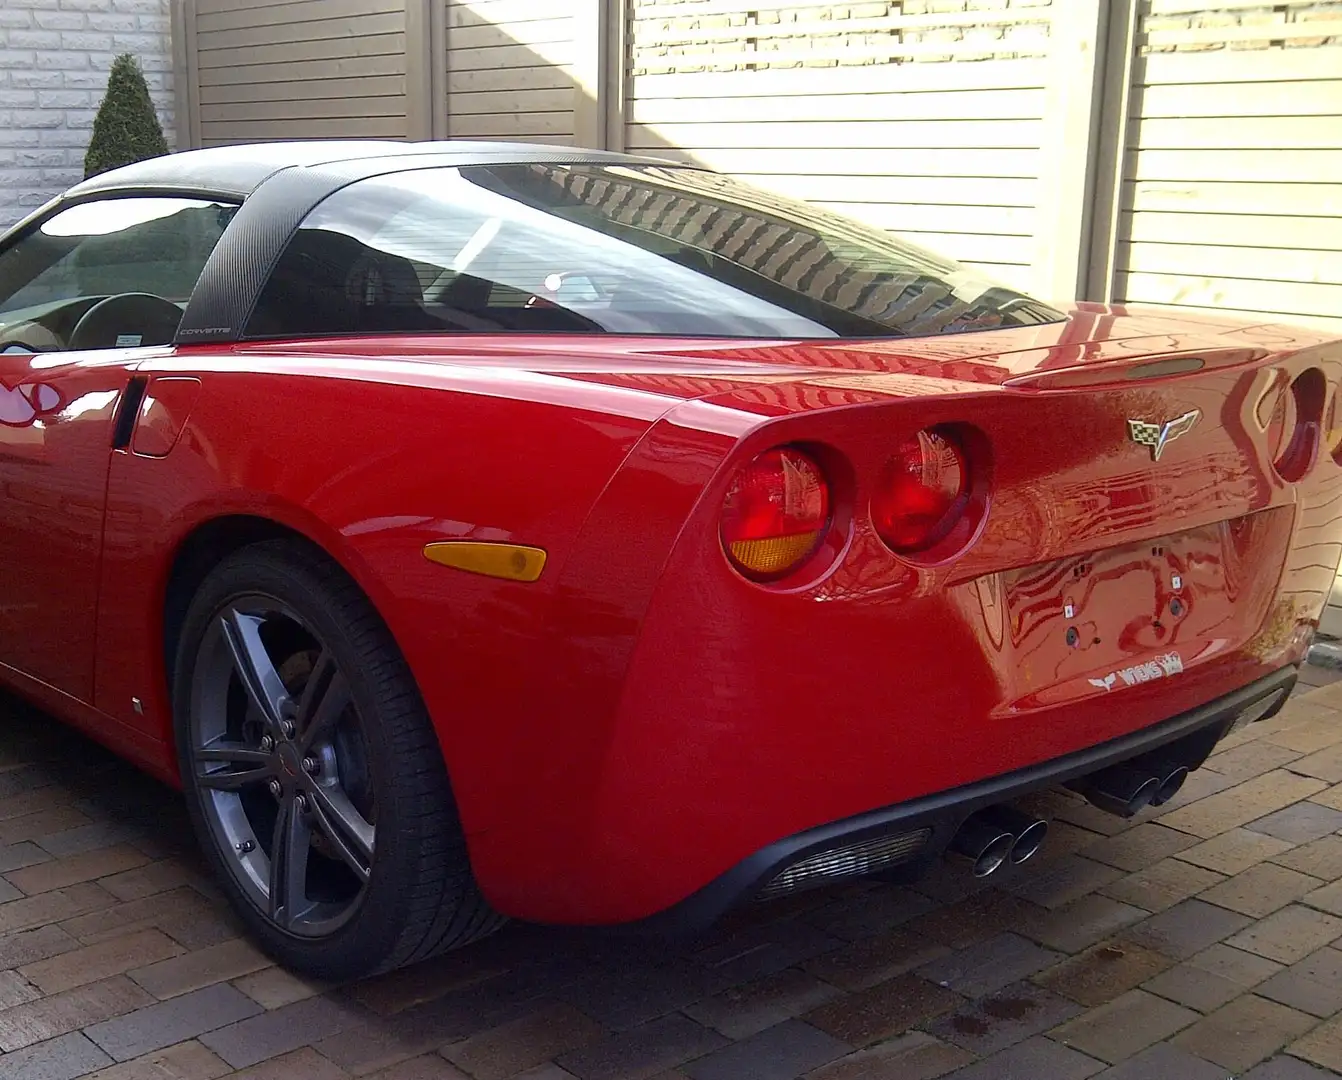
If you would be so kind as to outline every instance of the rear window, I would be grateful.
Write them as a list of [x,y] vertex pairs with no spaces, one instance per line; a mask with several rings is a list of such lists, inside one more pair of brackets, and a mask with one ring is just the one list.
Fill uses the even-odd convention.
[[863,224],[711,172],[672,166],[602,166],[535,163],[416,170],[357,182],[326,198],[303,222],[272,273],[245,332],[251,338],[387,333],[573,332],[691,336],[813,338],[931,335],[1062,320],[1063,314],[969,268]]

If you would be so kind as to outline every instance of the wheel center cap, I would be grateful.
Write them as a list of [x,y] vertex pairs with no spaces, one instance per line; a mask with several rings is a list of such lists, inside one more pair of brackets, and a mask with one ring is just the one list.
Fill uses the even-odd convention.
[[301,762],[297,748],[291,743],[282,743],[279,748],[279,763],[284,773],[290,777],[297,777],[301,770]]

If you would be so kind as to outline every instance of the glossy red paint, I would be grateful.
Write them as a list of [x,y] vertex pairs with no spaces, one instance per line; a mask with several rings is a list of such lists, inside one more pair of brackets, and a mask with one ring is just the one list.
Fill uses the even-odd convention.
[[[605,924],[664,910],[762,846],[802,829],[1055,757],[1151,724],[1300,660],[1342,552],[1342,523],[1333,510],[1342,470],[1327,452],[1313,452],[1295,484],[1275,473],[1258,405],[1277,377],[1318,369],[1331,407],[1342,373],[1342,347],[1310,332],[1081,305],[1064,324],[913,340],[793,343],[582,337],[395,338],[67,354],[38,372],[39,357],[0,357],[4,385],[42,380],[66,403],[42,427],[0,428],[1,538],[10,566],[33,567],[4,628],[29,644],[10,681],[161,775],[172,775],[164,633],[174,561],[195,534],[226,517],[260,518],[306,537],[339,561],[374,601],[404,652],[435,722],[483,891],[506,914],[557,922]],[[833,490],[832,534],[800,569],[773,583],[750,583],[730,567],[718,536],[723,496],[735,468],[761,451],[790,442],[816,452]],[[868,505],[901,440],[936,424],[972,425],[992,461],[971,480],[981,514],[928,549],[899,558],[873,532]],[[461,573],[427,562],[423,545],[448,538],[507,540],[546,548],[547,568],[533,585]],[[132,448],[108,452],[115,401],[133,372],[146,377],[164,418],[142,409]],[[1128,438],[1127,419],[1164,420],[1197,408],[1202,421],[1156,460]],[[1142,365],[1191,358],[1201,363],[1183,372]],[[199,391],[171,390],[166,378],[199,380]]]

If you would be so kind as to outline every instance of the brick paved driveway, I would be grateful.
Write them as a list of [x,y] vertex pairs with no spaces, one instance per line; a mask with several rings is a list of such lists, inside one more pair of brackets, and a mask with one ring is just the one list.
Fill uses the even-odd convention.
[[312,1080],[371,1074],[388,1080],[570,1080],[785,1080],[915,1080],[946,1075],[968,1080],[1310,1079],[1342,1073],[1342,682],[1297,696],[1279,718],[1248,730],[1193,777],[1176,800],[1133,828],[1062,795],[1045,800],[1055,824],[1038,864],[976,891],[963,871],[945,866],[915,889],[869,884],[815,893],[740,914],[708,940],[675,948],[517,926],[467,951],[387,977],[339,988],[310,985],[268,964],[247,942],[200,871],[177,799],[39,713],[9,702],[0,709],[0,1079],[33,1080],[249,1077]]

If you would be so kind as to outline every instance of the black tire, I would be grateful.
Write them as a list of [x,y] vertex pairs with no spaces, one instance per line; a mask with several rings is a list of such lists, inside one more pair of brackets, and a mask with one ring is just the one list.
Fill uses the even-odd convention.
[[[241,918],[268,953],[285,967],[338,982],[411,964],[486,936],[507,921],[490,909],[475,884],[440,748],[411,674],[385,625],[354,582],[321,552],[297,542],[275,541],[246,547],[224,559],[201,583],[185,616],[173,671],[173,706],[179,763],[192,824],[211,867]],[[268,727],[266,702],[294,702],[300,690],[276,698],[248,695],[237,653],[243,606],[274,603],[278,629],[265,632],[317,643],[305,647],[314,687],[319,663],[341,678],[339,704],[310,706],[310,729],[330,730],[328,782],[350,806],[348,775],[357,772],[370,818],[317,814],[315,784],[326,758],[303,757],[301,770],[293,770],[294,753],[303,754],[293,722]],[[340,917],[307,925],[285,913],[303,910],[299,902],[275,912],[272,895],[296,896],[270,858],[288,822],[301,821],[312,839],[296,839],[284,850],[303,854],[278,861],[301,867],[302,901],[315,911],[308,884],[317,870],[327,873],[332,911],[340,901],[342,872],[355,896]],[[220,754],[235,755],[229,732],[212,742],[204,737],[207,717],[293,736],[285,746],[258,744],[253,766],[233,761],[211,772]],[[341,837],[357,835],[328,825],[348,818],[367,826],[367,860],[337,858]],[[219,669],[221,647],[233,661],[233,676]],[[337,745],[348,747],[358,769],[337,758]],[[274,826],[264,824],[266,793],[272,797]],[[264,615],[255,624],[257,642],[271,624]],[[271,777],[234,785],[228,776]],[[251,828],[256,838],[228,844]],[[331,697],[318,688],[311,698]]]

